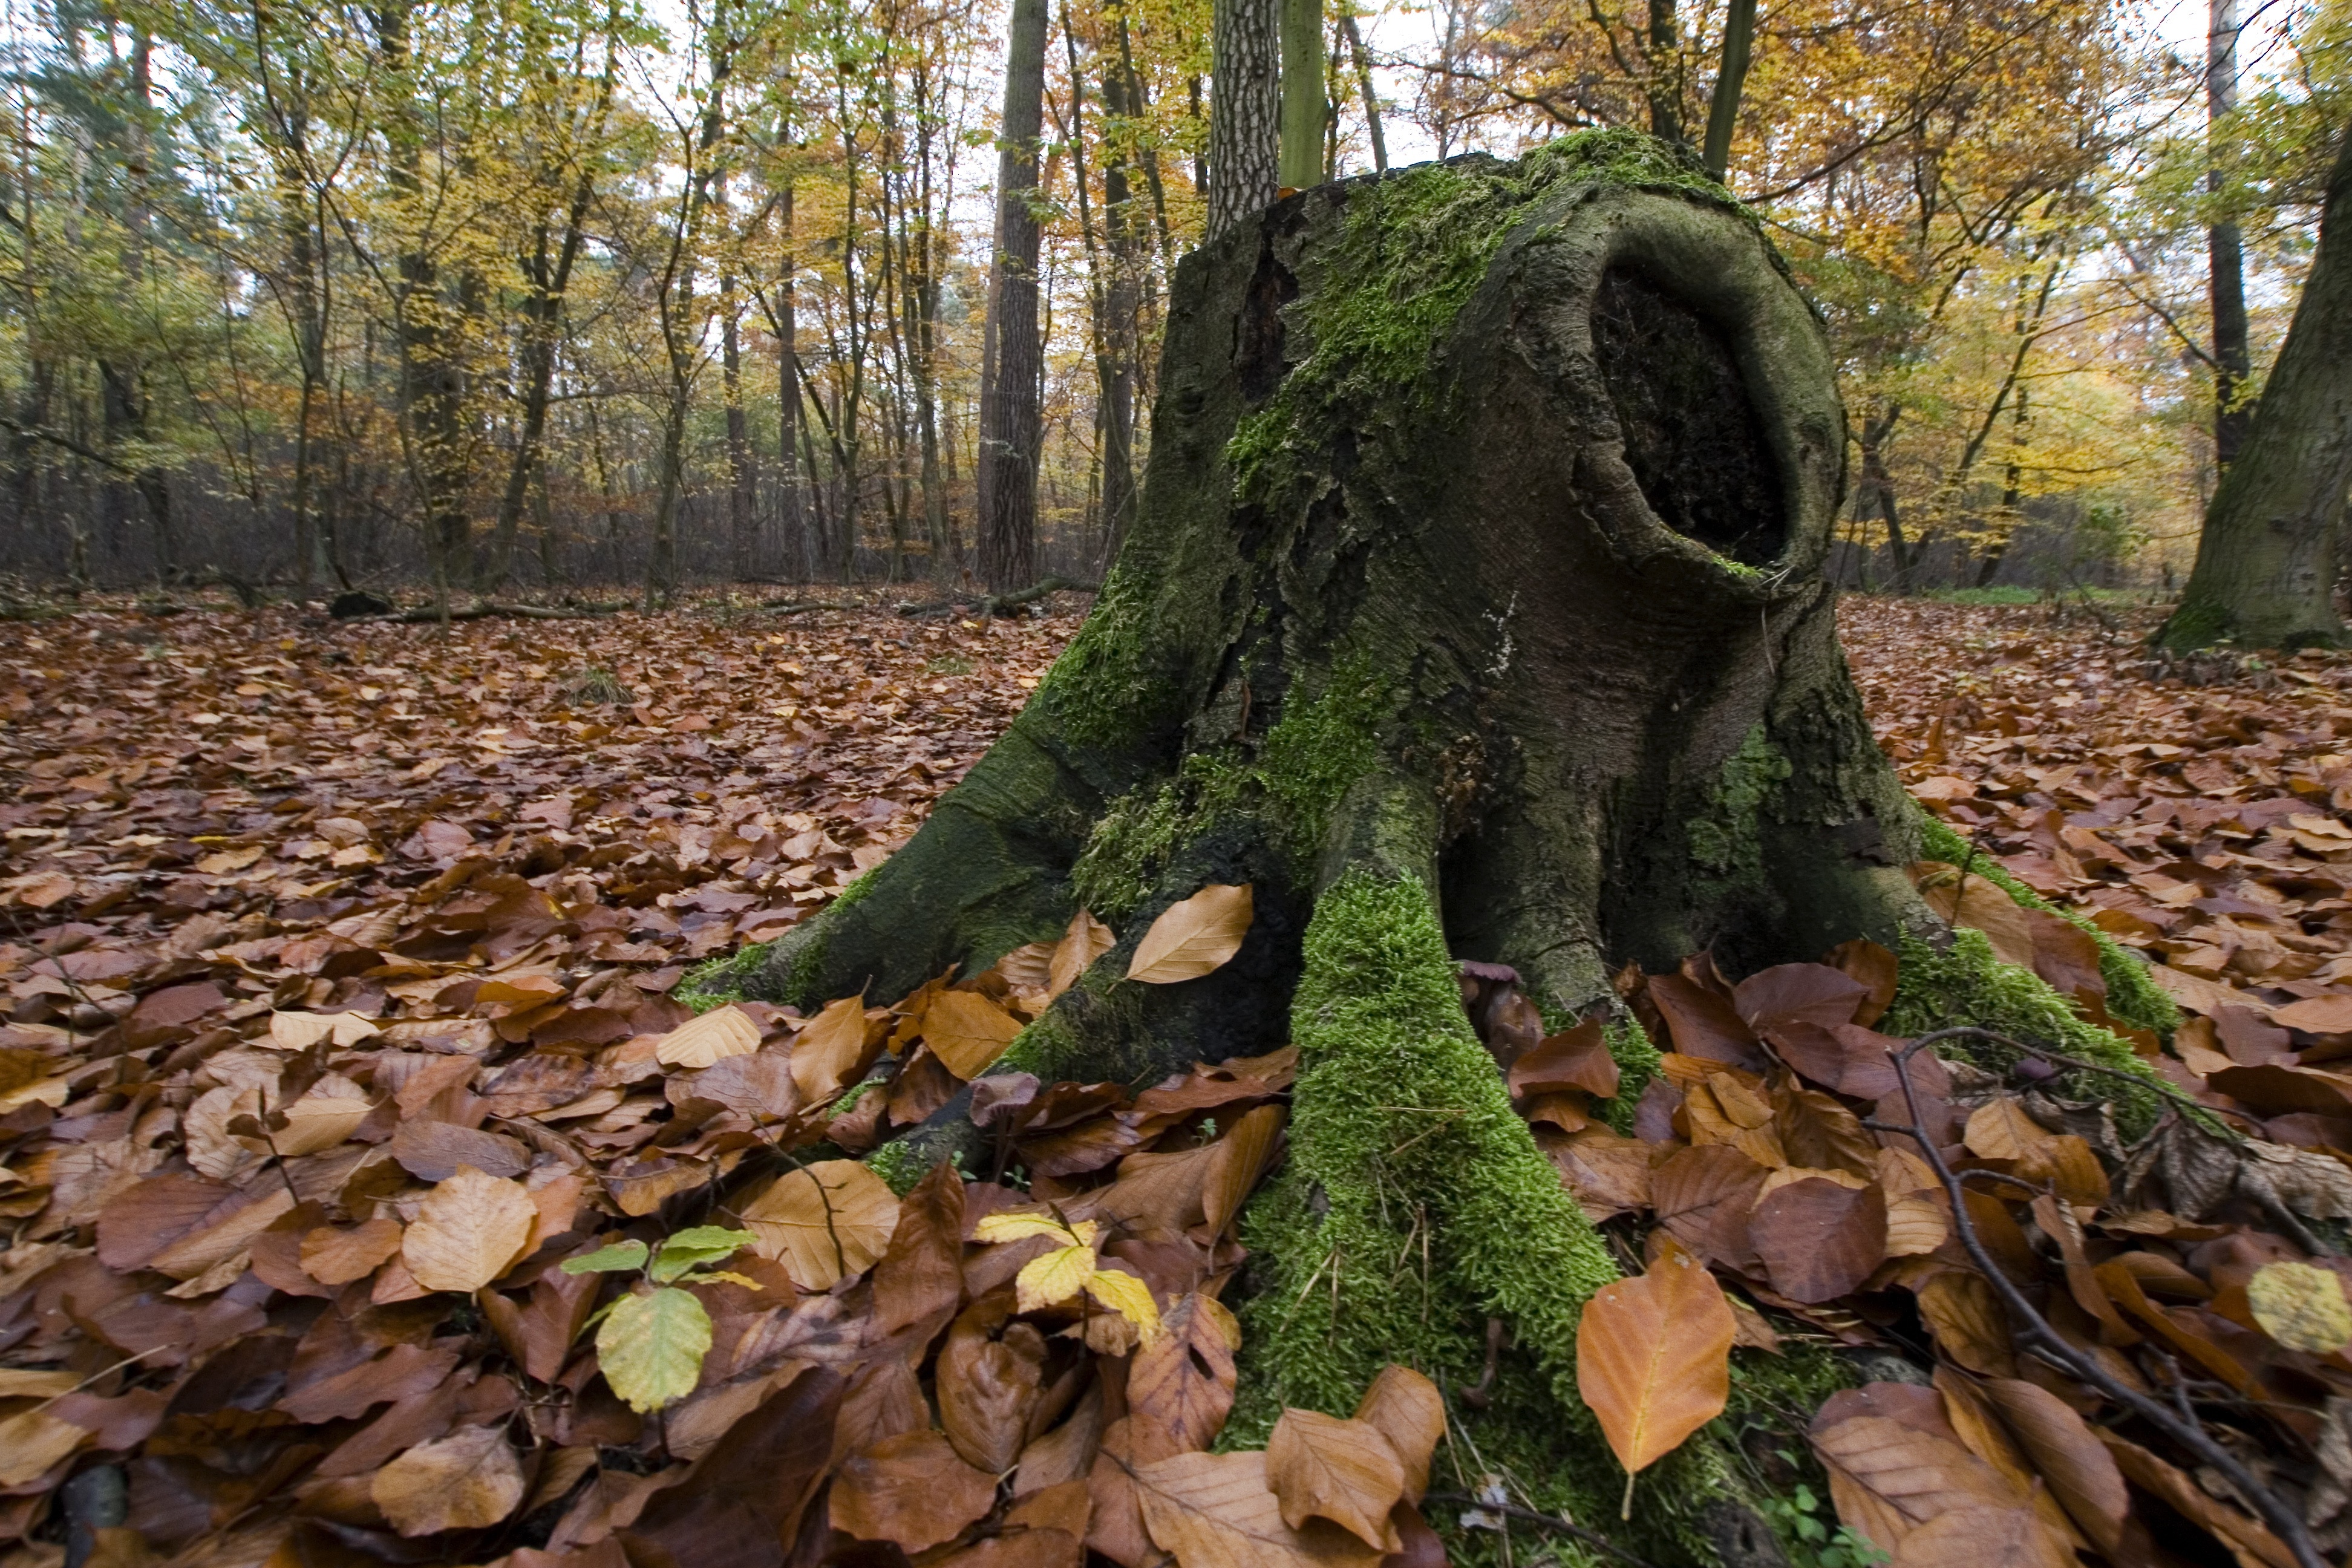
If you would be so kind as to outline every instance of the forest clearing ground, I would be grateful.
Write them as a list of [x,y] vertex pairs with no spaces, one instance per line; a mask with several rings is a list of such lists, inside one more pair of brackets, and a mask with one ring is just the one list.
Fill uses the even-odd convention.
[[[131,1528],[171,1547],[222,1531],[262,1501],[170,1446],[236,1415],[187,1404],[239,1380],[341,1447],[293,1496],[298,1511],[392,1552],[390,1529],[469,1543],[462,1560],[599,1547],[651,1495],[626,1489],[635,1419],[570,1357],[597,1286],[563,1284],[549,1264],[697,1206],[757,1143],[788,1154],[762,1109],[793,1101],[806,1059],[838,1047],[839,1082],[807,1100],[794,1136],[856,1152],[879,1118],[919,1121],[1003,1043],[994,991],[837,999],[814,1021],[749,1004],[730,1045],[670,994],[693,964],[798,925],[911,835],[931,805],[1006,727],[1075,630],[1084,606],[994,621],[900,616],[887,605],[780,616],[706,600],[657,617],[478,622],[446,628],[228,610],[158,616],[111,605],[15,628],[0,668],[0,1539],[58,1552],[57,1484],[80,1459],[135,1452]],[[2305,1064],[2352,1054],[2352,761],[2338,754],[2352,658],[2233,666],[2225,684],[2152,679],[2138,642],[2156,615],[1850,598],[1845,641],[1879,737],[1908,785],[1987,859],[2167,965],[2165,988],[2216,1025],[2183,1030],[2166,1070],[2206,1103],[2268,1117],[2280,1143],[2352,1148],[2352,1103],[2312,1110],[2340,1080]],[[1075,1084],[1072,1117],[1022,1146],[1034,1194],[1107,1203],[1099,1158],[1056,1176],[1036,1139],[1109,1140],[1111,1153],[1223,1169],[1228,1216],[1274,1156],[1291,1052],[1173,1079],[1115,1115]],[[695,1275],[732,1355],[733,1383],[705,1342],[664,1398],[696,1391],[666,1419],[673,1459],[705,1452],[751,1405],[784,1422],[752,1347],[849,1355],[827,1312],[865,1312],[838,1290],[847,1257],[733,1264],[756,1275]],[[1576,1096],[1604,1055],[1597,1022],[1544,1042],[1509,1077],[1554,1163],[1673,1142],[1636,1109],[1632,1142],[1596,1125]],[[465,1354],[415,1354],[415,1384],[344,1402],[305,1300],[425,1333],[478,1288],[497,1333],[461,1313]],[[554,1468],[525,1483],[500,1443],[498,1495],[478,1517],[421,1505],[434,1467],[529,1401],[527,1452]],[[1836,1302],[1879,1263],[1925,1262],[1879,1234],[1851,1281],[1754,1296],[1811,1329],[1870,1343]],[[414,1242],[449,1227],[431,1205],[469,1183],[518,1230],[457,1267]],[[960,1257],[983,1211],[1024,1195],[992,1183],[931,1183],[908,1202]],[[1149,1281],[1196,1250],[1228,1273],[1239,1250],[1214,1226],[1108,1254]],[[832,1099],[871,1066],[882,1038],[923,1031],[887,1094]],[[703,1489],[736,1486],[722,1463],[638,1523],[639,1534],[688,1531]],[[947,1268],[945,1311],[1008,1277],[983,1255]],[[894,1384],[863,1380],[845,1421],[899,1411]],[[283,1397],[263,1389],[298,1331],[309,1359]],[[1569,1182],[1590,1218],[1651,1206]],[[857,1531],[856,1479],[836,1481],[832,1526]],[[934,1539],[979,1527],[982,1486]],[[1852,1183],[1803,1181],[1796,1197],[1848,1201]],[[1832,1450],[1848,1405],[1823,1408],[1815,1446]]]
[[[708,599],[667,615],[554,622],[478,620],[446,629],[206,609],[156,619],[124,604],[14,628],[0,675],[0,772],[14,782],[0,813],[0,980],[14,1005],[3,1044],[55,1048],[145,1004],[140,1027],[185,1033],[238,1026],[271,1005],[401,1015],[407,1037],[492,1027],[516,1000],[447,1008],[322,961],[302,984],[264,980],[257,944],[326,931],[330,945],[489,875],[511,875],[611,910],[558,954],[530,921],[501,934],[498,913],[448,922],[430,978],[530,954],[578,996],[625,976],[656,1024],[681,968],[795,924],[894,847],[1008,723],[1081,619],[1085,600],[1063,594],[1053,616],[986,621],[902,616],[887,607],[778,616]],[[1880,741],[1929,807],[2044,896],[2091,913],[2117,941],[2167,962],[2168,988],[2193,1011],[2336,998],[2352,1031],[2352,868],[2351,658],[2315,651],[2221,685],[2151,681],[2138,641],[2161,612],[2118,606],[2089,613],[1853,596],[1842,606],[1845,642]]]

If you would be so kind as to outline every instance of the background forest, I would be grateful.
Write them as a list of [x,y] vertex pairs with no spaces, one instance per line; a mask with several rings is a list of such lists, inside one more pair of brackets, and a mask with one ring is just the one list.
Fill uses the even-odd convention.
[[[250,595],[430,584],[436,596],[629,590],[658,604],[688,582],[747,582],[1097,579],[1134,505],[1170,271],[1202,230],[1209,85],[1208,0],[1025,0],[1045,18],[1041,135],[1035,559],[981,563],[976,514],[994,237],[1008,15],[988,0],[478,0],[449,4],[12,0],[0,42],[0,571],[100,587],[212,582]],[[1841,569],[1850,584],[1939,586],[2164,582],[2188,563],[2223,441],[2284,331],[2311,247],[2334,128],[2352,115],[2352,5],[2221,0],[2193,15],[2156,0],[1781,0],[1759,15],[1727,168],[1831,321],[1854,437]],[[1699,137],[1722,51],[1722,4],[1433,0],[1433,8],[1328,9],[1326,174],[1526,145],[1594,124]],[[2209,280],[2236,253],[2245,321],[2214,321]]]

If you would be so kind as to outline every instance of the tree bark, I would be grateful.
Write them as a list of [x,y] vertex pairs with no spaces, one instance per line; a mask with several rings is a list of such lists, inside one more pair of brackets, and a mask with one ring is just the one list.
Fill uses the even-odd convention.
[[1204,241],[1214,241],[1259,213],[1276,198],[1282,97],[1279,0],[1216,0],[1212,37],[1213,81],[1207,161],[1208,201]]
[[1032,205],[1039,181],[1045,53],[1048,28],[1046,0],[1014,0],[1007,63],[998,191],[997,235],[988,310],[980,417],[977,500],[981,575],[991,588],[1021,587],[1036,576],[1035,521],[1042,363],[1038,318],[1039,221]]
[[[1476,158],[1313,189],[1206,244],[1178,268],[1141,509],[1091,618],[1016,721],[902,849],[807,927],[730,965],[734,986],[791,1003],[904,994],[952,963],[969,973],[1092,909],[1119,941],[991,1070],[1146,1083],[1180,1066],[1298,1044],[1302,1068],[1285,1173],[1252,1206],[1244,1400],[1262,1421],[1286,1403],[1339,1409],[1406,1342],[1437,1376],[1476,1381],[1490,1316],[1514,1324],[1512,1415],[1487,1417],[1534,1447],[1577,1518],[1611,1516],[1622,1481],[1572,1389],[1576,1312],[1614,1267],[1519,1121],[1463,1021],[1454,960],[1508,963],[1553,1020],[1609,1005],[1617,965],[1662,969],[1705,947],[1729,973],[1806,957],[1858,934],[1894,943],[1936,929],[1899,868],[1919,852],[1912,808],[1874,743],[1835,637],[1833,594],[1819,574],[1841,496],[1846,431],[1823,333],[1750,221],[1705,192],[1686,158],[1637,135],[1569,137],[1513,165]],[[1675,1497],[1626,1531],[1645,1561],[1776,1563],[1729,1463],[1702,1439],[1643,1480],[1644,1495]],[[1135,946],[1162,910],[1209,883],[1252,885],[1256,916],[1239,953],[1210,975],[1171,986],[1124,981]],[[974,1138],[961,1097],[914,1139],[934,1158]],[[1414,1289],[1397,1292],[1383,1257],[1416,1258]]]
[[2318,243],[2301,298],[2239,458],[2224,473],[2209,510],[2190,577],[2179,605],[2153,639],[2161,647],[2187,650],[2229,640],[2252,647],[2340,646],[2345,633],[2333,602],[2337,536],[2352,477],[2352,130],[2347,130],[2329,175]]
[[1280,48],[1281,65],[1280,141],[1276,176],[1277,186],[1300,190],[1324,182],[1325,134],[1328,114],[1326,79],[1328,72],[1321,0],[1280,0]]

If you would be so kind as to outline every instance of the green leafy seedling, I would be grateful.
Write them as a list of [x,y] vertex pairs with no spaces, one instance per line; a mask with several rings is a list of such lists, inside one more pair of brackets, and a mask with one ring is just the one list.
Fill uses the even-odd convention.
[[679,1231],[650,1248],[641,1240],[625,1239],[562,1263],[562,1271],[572,1275],[643,1270],[645,1287],[616,1298],[592,1316],[600,1366],[615,1394],[640,1415],[656,1411],[693,1391],[712,1340],[712,1326],[705,1307],[685,1286],[727,1280],[756,1288],[756,1282],[740,1274],[713,1268],[754,1240],[750,1232],[707,1225]]

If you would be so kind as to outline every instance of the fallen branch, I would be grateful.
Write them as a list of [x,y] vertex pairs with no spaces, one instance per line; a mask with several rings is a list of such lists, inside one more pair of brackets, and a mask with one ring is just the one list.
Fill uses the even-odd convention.
[[817,611],[858,611],[870,607],[861,602],[799,601],[772,601],[760,606],[765,613],[784,616]]
[[986,595],[976,602],[952,599],[928,605],[900,605],[897,613],[909,616],[939,616],[961,613],[984,617],[995,617],[1028,605],[1059,591],[1099,593],[1100,584],[1080,582],[1065,576],[1050,575],[1027,587],[998,595]]
[[1954,1173],[1933,1139],[1922,1133],[1923,1120],[1907,1068],[1911,1058],[1939,1038],[1979,1031],[1955,1029],[1922,1036],[1891,1056],[1912,1125],[1865,1123],[1910,1137],[1948,1194],[1953,1226],[1975,1267],[1997,1292],[2021,1329],[2018,1338],[2021,1347],[2127,1408],[2221,1474],[2285,1545],[2300,1568],[2327,1568],[2300,1513],[2252,1473],[2231,1450],[2210,1436],[2201,1425],[2129,1386],[2061,1337],[1990,1256],[1969,1215],[1960,1175]]
[[550,621],[591,619],[611,612],[599,607],[571,608],[515,603],[477,601],[467,605],[449,607],[446,612],[429,605],[383,614],[348,617],[352,623],[432,624],[446,620],[453,622],[494,618],[518,618]]

